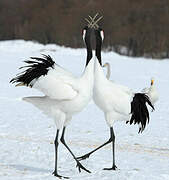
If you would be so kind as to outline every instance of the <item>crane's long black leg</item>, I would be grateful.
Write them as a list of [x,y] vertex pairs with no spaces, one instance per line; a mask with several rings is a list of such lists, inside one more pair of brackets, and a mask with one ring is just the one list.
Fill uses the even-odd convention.
[[57,129],[55,140],[54,142],[55,146],[55,169],[53,173],[53,175],[59,178],[63,178],[61,177],[69,179],[67,178],[69,177],[65,177],[58,174],[57,170],[57,166],[58,154],[58,144],[59,146],[58,140],[59,134],[59,130]]
[[110,143],[113,142],[113,136],[111,136],[115,133],[112,134],[112,131],[110,127],[110,139],[103,144],[98,147],[90,152],[82,156],[76,158],[79,160],[83,160],[87,158],[89,158],[89,156],[101,148]]
[[113,160],[113,164],[111,168],[105,168],[102,170],[116,170],[117,168],[115,164],[115,136],[114,131],[112,126],[110,129],[110,135],[112,139],[112,150]]
[[92,173],[87,169],[79,162],[75,156],[66,143],[64,137],[66,127],[64,127],[63,130],[62,134],[61,139],[60,139],[63,144],[68,150],[71,154],[77,163],[77,166],[79,170],[79,172],[81,172],[81,168],[82,169],[87,172],[90,173]]

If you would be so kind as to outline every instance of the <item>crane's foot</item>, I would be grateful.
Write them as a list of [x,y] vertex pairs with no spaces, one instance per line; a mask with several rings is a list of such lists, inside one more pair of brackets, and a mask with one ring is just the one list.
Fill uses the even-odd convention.
[[117,166],[115,164],[113,167],[109,168],[105,168],[102,170],[117,170]]
[[77,165],[76,166],[78,169],[80,173],[81,171],[81,169],[89,173],[90,173],[92,172],[87,169],[77,160]]
[[67,177],[59,175],[58,174],[55,170],[52,174],[56,177],[58,177],[60,179],[64,178],[65,179],[69,179],[69,177]]
[[90,154],[85,154],[85,155],[78,157],[77,156],[77,160],[81,161],[82,160],[89,158]]

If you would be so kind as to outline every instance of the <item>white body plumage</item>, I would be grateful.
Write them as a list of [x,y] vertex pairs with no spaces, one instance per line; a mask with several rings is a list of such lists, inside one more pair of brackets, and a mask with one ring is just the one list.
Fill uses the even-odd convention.
[[93,98],[96,105],[104,112],[106,121],[109,126],[112,127],[113,125],[114,121],[123,120],[125,121],[130,119],[131,115],[130,116],[131,108],[131,102],[134,95],[132,91],[128,88],[127,87],[116,84],[106,78],[104,74],[103,70],[98,61],[97,59],[95,62],[95,71],[94,75],[95,79],[94,82],[94,87]]
[[88,103],[91,99],[92,98],[93,84],[94,74],[93,76],[94,66],[94,57],[89,63],[85,70],[83,74],[80,78],[75,77],[70,73],[67,71],[56,65],[48,71],[48,75],[42,76],[40,78],[33,82],[32,87],[37,89],[44,93],[47,96],[39,97],[26,97],[22,99],[34,105],[39,109],[45,114],[54,119],[55,122],[58,129],[62,128],[64,125],[65,127],[72,117],[72,115],[77,113],[83,110],[83,109]]

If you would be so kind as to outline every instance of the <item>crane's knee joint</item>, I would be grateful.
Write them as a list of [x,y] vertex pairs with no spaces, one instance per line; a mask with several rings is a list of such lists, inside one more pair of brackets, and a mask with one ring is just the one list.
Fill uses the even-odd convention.
[[116,142],[115,141],[115,137],[116,136],[112,135],[109,140],[110,141]]
[[110,136],[110,140],[109,138],[108,143],[112,142],[113,140]]
[[65,144],[65,140],[64,137],[61,137],[60,141],[64,144]]
[[56,147],[59,145],[58,141],[56,140],[55,139],[54,143]]

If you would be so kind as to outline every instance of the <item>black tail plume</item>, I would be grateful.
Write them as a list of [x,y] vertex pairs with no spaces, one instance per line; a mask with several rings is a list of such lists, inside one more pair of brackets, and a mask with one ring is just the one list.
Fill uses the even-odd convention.
[[146,103],[148,103],[152,108],[154,111],[154,107],[149,99],[149,97],[143,93],[136,93],[134,97],[133,96],[133,101],[131,103],[131,113],[132,115],[130,121],[126,122],[127,123],[129,122],[131,126],[132,123],[136,124],[136,123],[140,125],[139,132],[137,133],[143,132],[143,131],[145,128],[147,123],[149,123],[149,111],[148,111]]
[[32,88],[33,84],[31,82],[34,80],[38,79],[40,76],[45,75],[48,73],[50,67],[53,68],[55,63],[49,55],[43,55],[43,58],[35,57],[31,57],[32,60],[29,60],[23,61],[28,64],[28,65],[21,67],[18,69],[27,68],[26,70],[18,74],[15,78],[11,79],[10,83],[21,83],[26,86],[31,86]]

